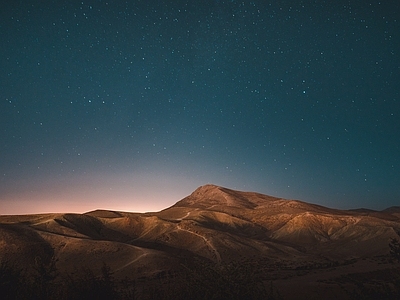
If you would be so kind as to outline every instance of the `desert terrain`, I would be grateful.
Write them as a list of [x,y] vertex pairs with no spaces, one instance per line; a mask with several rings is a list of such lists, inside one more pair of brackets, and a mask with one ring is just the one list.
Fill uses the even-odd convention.
[[82,214],[47,214],[14,216],[0,215],[0,258],[2,265],[0,272],[1,289],[5,290],[11,298],[26,298],[20,289],[12,293],[13,284],[4,284],[9,274],[20,274],[29,282],[42,282],[41,296],[49,298],[74,298],[67,292],[61,292],[65,284],[72,286],[77,293],[74,297],[78,299],[82,282],[112,282],[108,289],[116,292],[110,296],[104,294],[96,298],[163,299],[181,299],[189,297],[195,299],[244,299],[347,299],[397,299],[400,294],[400,264],[390,252],[389,242],[400,239],[400,207],[393,207],[380,211],[362,209],[354,210],[338,210],[296,200],[288,200],[250,192],[237,191],[213,185],[206,185],[198,188],[190,195],[165,210],[149,213],[138,213],[98,210]]

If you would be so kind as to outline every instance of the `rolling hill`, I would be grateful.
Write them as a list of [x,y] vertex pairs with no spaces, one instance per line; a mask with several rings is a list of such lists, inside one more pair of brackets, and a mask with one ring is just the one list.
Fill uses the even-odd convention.
[[[333,298],[351,295],[345,291],[354,286],[349,282],[341,283],[340,279],[351,274],[369,274],[397,268],[389,254],[389,243],[392,238],[399,239],[400,229],[399,207],[393,207],[380,212],[368,210],[338,210],[294,200],[288,200],[250,192],[237,191],[213,185],[205,185],[167,209],[152,213],[134,213],[98,210],[82,214],[52,214],[13,216],[0,216],[0,258],[11,262],[29,271],[37,265],[38,258],[46,264],[56,260],[56,267],[62,274],[76,274],[83,268],[89,268],[98,273],[103,263],[107,264],[117,279],[127,278],[149,282],[160,279],[175,281],[188,270],[201,270],[204,265],[216,270],[239,262],[241,266],[248,265],[255,270],[262,282],[272,282],[280,296],[285,299],[308,297],[312,293],[316,295],[328,290]],[[144,299],[146,294],[143,289],[139,294]]]

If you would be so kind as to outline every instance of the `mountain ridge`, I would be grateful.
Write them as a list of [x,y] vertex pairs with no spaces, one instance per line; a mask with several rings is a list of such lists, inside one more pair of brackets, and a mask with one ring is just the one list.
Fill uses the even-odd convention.
[[[172,272],[182,272],[182,266],[192,261],[202,261],[218,266],[240,261],[269,262],[263,268],[274,270],[272,274],[264,273],[266,277],[286,285],[289,281],[278,281],[290,274],[296,278],[298,268],[337,265],[345,274],[349,261],[362,265],[367,264],[364,260],[368,260],[367,270],[375,270],[383,267],[376,262],[377,257],[383,258],[389,269],[389,241],[400,237],[400,219],[398,215],[399,207],[389,208],[383,211],[343,210],[329,208],[296,200],[288,200],[252,192],[238,191],[214,185],[204,185],[171,206],[158,212],[138,213],[104,210],[95,210],[83,214],[67,213],[13,216],[0,216],[0,259],[6,258],[25,266],[33,266],[37,256],[44,261],[57,260],[57,267],[64,272],[72,272],[76,266],[88,266],[97,268],[105,261],[118,277],[148,278]],[[332,269],[332,274],[339,273]]]

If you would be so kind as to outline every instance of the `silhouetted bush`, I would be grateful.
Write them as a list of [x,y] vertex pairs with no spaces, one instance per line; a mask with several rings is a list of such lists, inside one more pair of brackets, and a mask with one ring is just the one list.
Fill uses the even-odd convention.
[[24,285],[25,279],[21,269],[18,268],[6,261],[2,261],[0,264],[0,295],[2,299],[18,299],[23,298],[21,294],[23,285]]
[[31,299],[50,299],[54,298],[59,290],[54,280],[59,276],[56,266],[56,260],[53,256],[50,261],[46,262],[40,257],[36,257],[35,261],[34,270],[32,281],[30,285],[30,291]]
[[263,278],[251,264],[240,262],[234,262],[222,265],[217,265],[198,260],[194,265],[192,263],[191,267],[183,266],[185,270],[184,274],[180,274],[174,278],[174,283],[168,283],[167,280],[161,281],[157,281],[153,288],[150,298],[167,299],[262,299],[282,299],[270,281],[269,285],[265,284]]
[[343,287],[350,299],[369,299],[373,300],[380,299],[396,299],[396,300],[400,299],[400,270],[395,268],[392,269],[380,270],[370,272],[350,274],[342,276],[342,282],[346,282],[346,287]]
[[400,262],[400,243],[397,239],[393,238],[392,238],[389,244],[390,252],[390,254],[392,257],[393,258],[399,262]]
[[120,299],[121,297],[117,291],[117,287],[110,269],[105,263],[101,270],[101,276],[96,276],[93,271],[87,268],[82,269],[80,273],[84,274],[79,276],[73,276],[69,275],[66,281],[65,288],[66,299],[95,299],[99,300],[104,299]]
[[[110,269],[105,263],[101,269],[101,275],[97,276],[89,269],[83,269],[79,271],[79,275],[72,276],[71,274],[64,275],[60,275],[56,267],[56,262],[53,258],[49,263],[45,263],[39,258],[37,258],[32,272],[26,272],[9,263],[4,261],[0,263],[0,299],[4,300],[13,299],[38,299],[42,300],[53,299],[62,300],[85,299],[96,299],[100,300],[105,299],[135,299],[127,280],[120,288],[114,279]],[[118,289],[121,288],[121,293]]]

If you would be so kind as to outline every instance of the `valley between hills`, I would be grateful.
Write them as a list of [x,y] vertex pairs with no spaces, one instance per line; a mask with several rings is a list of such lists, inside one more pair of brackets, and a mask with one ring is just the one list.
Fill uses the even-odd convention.
[[[106,269],[118,285],[115,289],[128,289],[130,293],[120,294],[120,298],[141,299],[183,299],[189,294],[192,299],[230,299],[247,297],[247,299],[368,299],[377,295],[390,299],[400,296],[400,264],[390,253],[389,242],[400,239],[400,207],[394,207],[381,211],[364,210],[337,210],[295,200],[288,200],[251,192],[237,191],[213,185],[206,185],[198,188],[190,195],[165,210],[149,213],[138,213],[98,210],[82,214],[48,214],[9,216],[0,216],[0,259],[25,273],[27,278],[37,273],[38,265],[44,268],[51,265],[58,271],[52,280],[60,284],[68,278],[84,278],[89,273],[95,277]],[[121,287],[120,282],[126,282],[125,287]]]

